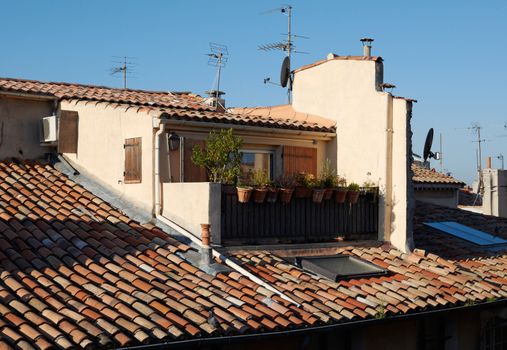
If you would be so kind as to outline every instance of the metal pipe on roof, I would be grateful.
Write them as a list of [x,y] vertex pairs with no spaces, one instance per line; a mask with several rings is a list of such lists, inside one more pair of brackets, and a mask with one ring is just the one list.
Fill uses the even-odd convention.
[[154,119],[154,128],[158,124],[158,129],[154,136],[154,149],[153,153],[154,169],[153,194],[154,198],[153,213],[154,218],[161,213],[161,196],[160,185],[161,187],[160,178],[160,137],[165,129],[165,125],[158,120]]
[[[300,307],[300,304],[277,289],[270,284],[264,281],[238,264],[228,257],[224,255],[215,249],[211,248],[213,256],[219,259],[225,263],[225,264],[241,274],[247,277],[254,282],[276,294],[283,299],[292,303],[298,307]],[[169,226],[178,232],[191,240],[200,247],[204,246],[203,245],[202,241],[195,236],[190,232],[185,229],[162,215],[158,215],[156,218],[165,224]]]

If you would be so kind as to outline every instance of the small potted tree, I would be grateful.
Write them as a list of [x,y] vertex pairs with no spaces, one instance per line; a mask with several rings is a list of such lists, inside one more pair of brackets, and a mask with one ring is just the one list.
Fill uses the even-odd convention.
[[[193,149],[191,158],[194,164],[206,169],[211,182],[223,183],[236,183],[240,171],[241,157],[240,148],[242,144],[242,139],[234,135],[232,129],[221,129],[220,131],[212,130],[206,140],[206,148],[196,145]],[[250,186],[241,185],[237,186],[238,199],[241,201],[248,201],[249,197],[248,192],[252,193]]]
[[334,194],[335,202],[338,203],[344,203],[346,199],[348,191],[347,185],[346,183],[346,179],[337,175],[335,180],[336,184],[336,188],[334,190]]
[[280,199],[280,200],[282,204],[286,204],[290,203],[294,191],[295,183],[294,177],[290,175],[284,175],[279,178],[277,182],[279,187]]
[[264,202],[266,195],[268,191],[269,177],[267,171],[263,169],[258,169],[252,173],[251,177],[252,181],[252,184],[254,188],[253,197],[254,202],[260,204]]
[[279,189],[271,180],[268,185],[267,190],[266,201],[269,203],[276,203],[277,199],[278,199]]
[[357,202],[359,197],[360,191],[360,186],[356,183],[351,183],[348,185],[347,200],[348,202],[352,204],[358,203]]

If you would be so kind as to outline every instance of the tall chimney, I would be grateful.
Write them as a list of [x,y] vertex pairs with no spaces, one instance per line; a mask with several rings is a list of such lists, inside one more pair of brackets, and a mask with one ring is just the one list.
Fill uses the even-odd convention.
[[363,56],[366,57],[371,57],[371,54],[372,42],[375,40],[371,38],[361,38],[360,41],[362,42],[363,46]]
[[486,162],[486,168],[491,169],[492,167],[492,157],[487,157]]
[[217,90],[209,90],[204,92],[209,96],[204,99],[204,101],[209,105],[215,107],[217,111],[224,112],[225,110],[225,101],[223,97],[221,96],[225,95],[225,92]]
[[202,243],[201,252],[201,265],[204,266],[210,266],[212,262],[212,253],[210,245],[210,225],[208,224],[201,224],[201,239]]

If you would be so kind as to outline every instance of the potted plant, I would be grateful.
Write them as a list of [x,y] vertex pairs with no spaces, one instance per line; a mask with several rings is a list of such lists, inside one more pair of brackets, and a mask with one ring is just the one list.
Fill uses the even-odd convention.
[[363,190],[365,194],[366,199],[371,203],[372,203],[376,202],[377,198],[378,188],[374,182],[368,180],[363,183]]
[[294,177],[289,175],[284,175],[278,179],[278,183],[280,196],[280,200],[282,204],[289,204],[293,195],[295,183]]
[[344,203],[346,199],[348,191],[347,185],[346,183],[346,179],[337,175],[336,178],[336,187],[334,190],[334,194],[335,202],[338,203]]
[[315,203],[321,203],[323,199],[326,192],[326,190],[323,186],[323,185],[322,181],[314,181],[312,185],[313,190],[312,193],[312,201]]
[[299,172],[295,177],[296,186],[295,189],[295,194],[296,198],[308,198],[312,197],[312,195],[315,179],[315,175],[303,172]]
[[263,169],[259,169],[254,171],[251,175],[252,184],[254,188],[253,197],[254,202],[260,204],[264,202],[266,195],[268,191],[269,177],[267,171]]
[[327,159],[323,167],[321,172],[320,179],[322,186],[325,190],[323,198],[325,200],[330,200],[333,194],[333,189],[337,186],[336,182],[337,178],[334,171],[332,170],[331,165],[329,160]]
[[277,188],[271,180],[268,185],[267,190],[266,201],[269,203],[276,203],[278,196],[279,190],[278,186]]
[[357,203],[359,196],[360,192],[360,188],[358,184],[356,183],[351,183],[348,185],[347,200],[348,202],[352,204],[353,204]]
[[252,187],[247,185],[247,184],[238,183],[236,188],[238,200],[238,202],[242,203],[246,203],[250,200],[253,189]]

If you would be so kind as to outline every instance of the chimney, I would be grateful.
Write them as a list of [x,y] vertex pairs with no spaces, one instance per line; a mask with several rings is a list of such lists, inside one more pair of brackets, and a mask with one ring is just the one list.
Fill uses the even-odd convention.
[[212,253],[210,245],[210,225],[208,224],[201,224],[201,239],[202,243],[201,252],[201,265],[206,267],[211,265],[212,263]]
[[371,38],[361,38],[360,41],[362,42],[363,46],[363,56],[366,57],[371,57],[371,54],[372,42],[375,40]]
[[209,96],[204,99],[205,103],[216,108],[217,111],[224,112],[225,110],[225,100],[221,97],[226,94],[225,93],[225,92],[218,90],[209,90],[204,92]]
[[492,159],[491,157],[487,157],[486,162],[486,168],[491,169],[492,167]]

